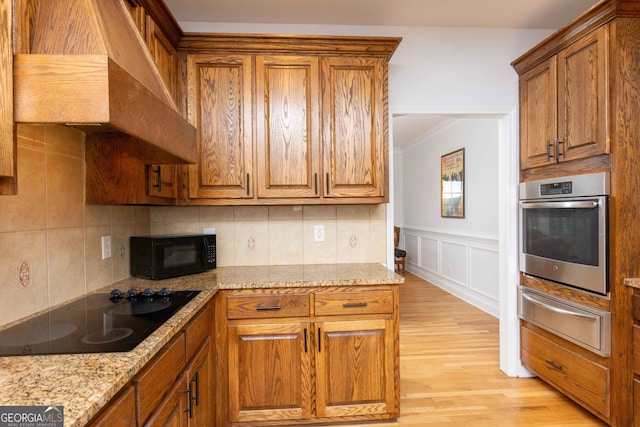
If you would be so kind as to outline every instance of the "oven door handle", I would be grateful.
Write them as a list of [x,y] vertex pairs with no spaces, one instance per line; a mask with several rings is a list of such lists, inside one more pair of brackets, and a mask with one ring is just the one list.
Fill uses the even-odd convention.
[[571,209],[575,208],[580,209],[590,209],[597,208],[599,205],[598,201],[590,200],[588,201],[565,201],[543,202],[521,202],[521,207],[524,209],[541,209],[545,208],[560,209]]
[[576,311],[568,310],[557,307],[554,306],[541,301],[523,292],[522,295],[523,297],[532,303],[543,307],[549,310],[562,314],[566,314],[589,319],[593,320],[597,320],[598,316]]

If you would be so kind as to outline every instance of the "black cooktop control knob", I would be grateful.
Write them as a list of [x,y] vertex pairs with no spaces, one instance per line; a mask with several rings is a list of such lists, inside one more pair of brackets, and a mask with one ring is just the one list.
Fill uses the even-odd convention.
[[142,291],[141,295],[145,297],[152,297],[154,296],[154,292],[151,288],[147,288],[143,291]]
[[127,297],[130,298],[134,298],[138,295],[138,291],[137,290],[132,288],[127,291]]
[[165,287],[161,289],[160,290],[158,293],[160,296],[165,297],[169,296],[171,293],[169,289]]
[[118,289],[113,289],[110,293],[110,299],[114,300],[118,300],[122,298],[123,297],[122,292]]

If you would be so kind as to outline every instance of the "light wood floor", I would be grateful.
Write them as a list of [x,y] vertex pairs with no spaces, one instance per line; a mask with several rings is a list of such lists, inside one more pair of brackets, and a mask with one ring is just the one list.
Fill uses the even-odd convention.
[[536,378],[510,378],[499,369],[499,335],[497,319],[409,273],[405,273],[406,284],[401,285],[400,308],[401,416],[396,423],[385,424],[385,426],[464,426],[468,427],[543,426],[575,427],[580,426],[606,426],[602,422],[544,383]]

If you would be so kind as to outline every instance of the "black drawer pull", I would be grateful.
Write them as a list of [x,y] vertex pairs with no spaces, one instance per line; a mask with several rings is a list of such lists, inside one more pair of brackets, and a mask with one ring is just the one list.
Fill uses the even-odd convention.
[[345,303],[344,302],[343,307],[347,308],[358,307],[365,307],[369,304],[366,302],[359,302],[357,303]]
[[553,361],[549,360],[545,360],[545,362],[554,368],[560,371],[564,370],[563,369],[562,365],[560,365],[556,363]]
[[278,310],[279,310],[283,307],[279,306],[275,305],[276,306],[256,306],[256,310],[259,311]]

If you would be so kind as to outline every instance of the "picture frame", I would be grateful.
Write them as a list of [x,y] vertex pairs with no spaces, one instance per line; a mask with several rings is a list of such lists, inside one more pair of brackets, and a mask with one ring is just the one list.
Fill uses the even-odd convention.
[[465,205],[464,201],[465,197],[465,170],[464,166],[465,158],[465,149],[462,148],[441,156],[441,217],[446,218],[465,218]]

